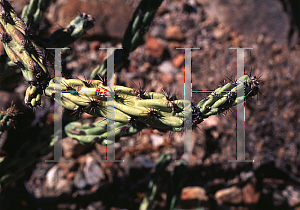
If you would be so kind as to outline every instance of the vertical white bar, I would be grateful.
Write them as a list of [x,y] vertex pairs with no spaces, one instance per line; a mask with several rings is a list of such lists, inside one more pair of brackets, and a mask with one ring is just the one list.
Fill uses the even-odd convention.
[[62,87],[61,80],[62,73],[61,58],[62,53],[61,52],[62,49],[70,49],[68,48],[46,48],[49,49],[54,49],[55,51],[55,92],[54,123],[54,138],[56,143],[54,145],[54,159],[52,160],[45,160],[45,162],[70,162],[70,160],[66,160],[62,161],[60,160],[62,156],[62,143],[61,145],[62,137],[62,116],[61,95],[61,91]]
[[[254,160],[245,160],[245,105],[241,106],[242,105],[238,105],[236,106],[237,112],[236,110],[237,120],[237,130],[236,149],[236,153],[237,159],[235,160],[229,160],[229,162],[254,162]],[[231,49],[237,49],[237,78],[241,78],[244,74],[244,59],[245,49],[254,49],[252,48],[228,48]],[[237,80],[238,84],[243,86],[241,89],[237,90],[237,97],[245,97],[244,89],[244,85],[244,81],[241,81]]]
[[175,48],[178,49],[184,49],[185,51],[185,61],[184,72],[185,76],[184,87],[184,98],[185,102],[184,106],[185,114],[184,127],[185,131],[184,136],[184,160],[187,162],[202,162],[199,160],[192,160],[193,143],[192,140],[192,111],[191,107],[192,93],[192,83],[191,78],[192,80],[191,61],[192,61],[191,52],[192,49],[201,49],[199,48]]
[[[109,145],[106,145],[106,160],[99,160],[99,162],[123,162],[123,160],[115,160],[115,122],[114,101],[115,94],[114,89],[115,82],[114,65],[115,67],[114,60],[114,52],[115,48],[98,48],[101,49],[107,49],[107,87],[109,91],[108,90],[107,103],[107,141],[109,142],[113,142]],[[119,49],[123,49],[121,48],[116,48]]]

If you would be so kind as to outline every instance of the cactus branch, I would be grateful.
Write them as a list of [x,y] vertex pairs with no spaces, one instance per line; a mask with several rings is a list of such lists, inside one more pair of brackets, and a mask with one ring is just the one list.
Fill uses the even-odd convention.
[[[164,94],[152,92],[144,92],[147,98],[141,98],[139,90],[122,86],[114,85],[114,91],[118,97],[118,101],[114,102],[115,119],[110,119],[116,121],[115,133],[117,137],[128,135],[132,135],[138,132],[147,125],[160,131],[169,131],[180,132],[184,131],[185,109],[190,108],[192,111],[192,127],[194,128],[206,118],[223,112],[251,97],[257,94],[259,90],[259,83],[255,77],[244,75],[234,83],[230,82],[217,89],[206,98],[202,100],[196,105],[188,101],[190,107],[185,107],[186,100],[176,100],[169,98]],[[99,117],[110,118],[111,116],[107,115],[107,99],[110,93],[107,87],[99,80],[90,80],[86,82],[76,79],[68,79],[62,78],[62,106],[76,112],[84,112]],[[85,144],[94,142],[103,143],[107,136],[106,120],[94,123],[90,126],[82,126],[76,122],[69,124],[66,128],[67,135],[78,140],[81,143]],[[54,98],[55,94],[56,85],[52,79],[45,91],[46,95]],[[244,87],[245,96],[237,97],[237,91]],[[128,128],[128,123],[137,121],[140,126],[134,127],[131,123]],[[29,96],[36,91],[31,87],[32,92],[25,94]],[[121,132],[127,128],[127,132]],[[34,101],[36,104],[41,102]]]

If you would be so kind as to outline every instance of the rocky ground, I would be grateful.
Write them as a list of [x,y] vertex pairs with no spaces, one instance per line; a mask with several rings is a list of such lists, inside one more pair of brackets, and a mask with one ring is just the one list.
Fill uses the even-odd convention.
[[[184,51],[175,49],[179,47],[196,47],[201,49],[192,51],[193,90],[215,90],[226,77],[233,79],[236,72],[236,51],[228,48],[233,47],[249,47],[254,49],[245,51],[245,71],[260,77],[261,95],[246,103],[246,159],[255,161],[251,163],[228,163],[235,158],[236,146],[236,118],[234,109],[225,116],[213,116],[205,120],[193,133],[193,158],[202,162],[198,164],[189,162],[188,177],[183,189],[178,209],[237,209],[241,210],[264,209],[300,209],[300,141],[299,137],[300,123],[299,89],[300,85],[300,47],[296,44],[292,49],[288,44],[289,18],[284,12],[281,3],[273,0],[255,1],[194,0],[186,1],[165,0],[159,9],[143,45],[130,55],[130,65],[117,74],[119,82],[129,87],[142,86],[148,91],[162,92],[162,88],[176,94],[178,98],[183,98],[184,58]],[[171,154],[174,160],[183,158],[183,136],[178,133],[162,133],[149,128],[132,137],[123,137],[116,145],[116,157],[126,162],[117,164],[96,162],[105,156],[105,147],[98,145],[83,146],[71,138],[64,138],[62,142],[64,155],[64,159],[71,160],[71,163],[45,163],[45,160],[54,158],[52,154],[40,159],[30,171],[23,188],[18,185],[12,185],[1,194],[1,209],[83,209],[138,209],[146,190],[151,170],[161,153]],[[93,69],[105,59],[106,52],[97,48],[120,46],[123,34],[139,1],[132,0],[124,1],[113,0],[103,1],[56,0],[49,10],[42,26],[46,28],[45,36],[60,27],[64,27],[80,12],[91,14],[96,20],[94,29],[90,30],[84,38],[72,44],[65,58],[66,69],[72,72],[72,77],[87,78]],[[1,105],[19,97],[22,101],[26,86],[22,83],[12,92],[1,91]],[[43,124],[51,123],[51,113],[47,113],[49,109],[38,109],[34,115],[38,116],[48,114]],[[26,1],[12,1],[17,11],[21,11]],[[88,115],[82,115],[81,122],[92,122],[96,119]],[[192,94],[196,102],[205,97],[205,94]],[[163,209],[165,192],[161,192],[161,206],[156,209]],[[44,98],[46,106],[48,100]]]

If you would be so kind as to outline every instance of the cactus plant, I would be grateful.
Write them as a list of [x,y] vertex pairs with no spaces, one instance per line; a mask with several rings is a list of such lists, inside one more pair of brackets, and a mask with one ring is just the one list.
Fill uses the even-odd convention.
[[[67,46],[84,35],[93,26],[94,20],[91,16],[84,14],[77,16],[66,28],[57,30],[48,38],[41,41],[34,38],[37,34],[29,31],[29,25],[38,25],[42,14],[49,5],[42,0],[31,0],[28,6],[22,12],[25,22],[18,16],[7,0],[2,0],[0,4],[0,37],[11,64],[20,69],[25,79],[29,84],[24,97],[25,103],[30,107],[35,107],[41,105],[42,94],[55,99],[55,90],[58,88],[62,90],[62,100],[58,102],[66,109],[78,113],[85,112],[98,117],[111,118],[107,115],[108,99],[112,92],[103,80],[95,80],[99,78],[105,78],[107,73],[107,60],[92,72],[90,80],[85,81],[77,79],[71,79],[61,78],[61,86],[57,87],[51,71],[53,67],[53,55],[45,48],[62,48]],[[205,99],[201,100],[197,105],[185,100],[178,100],[165,94],[153,92],[147,92],[137,89],[114,85],[115,100],[114,105],[115,134],[118,138],[122,136],[132,135],[140,131],[148,125],[160,131],[184,132],[185,104],[189,104],[191,111],[193,129],[207,117],[223,112],[240,103],[244,102],[245,97],[237,97],[237,91],[244,88],[246,98],[252,97],[259,92],[259,82],[255,76],[244,75],[235,82],[230,82],[217,89]],[[37,158],[49,154],[55,142],[52,126],[44,129],[40,136],[39,140],[24,144],[14,156],[8,156],[1,159],[0,164],[1,168],[0,181],[1,186],[6,185],[20,177],[23,173],[25,168],[34,162]],[[142,0],[134,13],[131,21],[125,33],[122,44],[123,50],[115,50],[115,72],[119,71],[128,58],[129,53],[135,50],[140,45],[144,35],[148,29],[156,11],[163,0]],[[64,121],[63,125],[67,135],[78,140],[81,144],[88,144],[95,142],[102,144],[112,144],[107,139],[107,130],[106,119],[89,124],[82,124],[78,122],[70,122]],[[176,198],[170,198],[169,202],[173,207],[176,202]],[[21,168],[16,169],[16,166],[24,164]],[[33,17],[32,21],[27,17]],[[31,27],[32,31],[37,28]],[[45,140],[41,139],[46,136]]]
[[[179,132],[184,130],[185,100],[169,100],[164,94],[152,92],[144,92],[145,98],[139,98],[139,90],[120,86],[114,86],[117,98],[114,104],[116,126],[115,131],[117,136],[139,133],[142,127],[148,125],[161,131],[172,131]],[[83,81],[74,79],[66,79],[62,78],[62,106],[68,109],[80,112],[85,112],[98,117],[110,117],[106,115],[108,89],[100,80],[89,80],[88,87]],[[245,96],[250,97],[258,93],[258,84],[256,78],[246,75],[237,80],[237,86],[231,82],[217,89],[206,98],[202,100],[196,105],[190,103],[192,110],[192,126],[194,128],[206,118],[212,115],[224,112],[233,106],[244,101],[244,97],[237,97],[237,90],[245,87]],[[76,139],[83,144],[91,143],[95,141],[99,143],[107,144],[106,137],[106,122],[104,120],[90,125],[82,125],[78,122],[74,122],[67,125],[65,129],[68,136]],[[54,97],[55,91],[55,84],[52,79],[45,91],[46,95]],[[140,123],[132,123],[136,121]],[[135,126],[137,124],[140,126]]]
[[17,114],[18,114],[18,110],[16,109],[14,104],[11,104],[11,107],[10,107],[4,111],[3,108],[0,112],[0,138],[1,136],[5,130],[7,130],[13,126],[14,126],[14,119]]

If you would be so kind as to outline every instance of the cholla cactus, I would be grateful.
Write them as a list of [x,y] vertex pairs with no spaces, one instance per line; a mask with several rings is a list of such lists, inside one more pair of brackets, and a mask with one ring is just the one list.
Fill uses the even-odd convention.
[[[134,89],[121,86],[114,86],[115,97],[114,108],[115,112],[114,119],[116,123],[115,133],[117,137],[135,134],[148,125],[161,131],[166,131],[170,130],[176,132],[184,131],[184,125],[185,109],[184,105],[186,101],[182,100],[177,100],[160,93],[150,92],[141,92],[141,90]],[[80,80],[72,79],[62,79],[62,106],[75,112],[86,112],[94,116],[110,118],[107,114],[107,98],[110,93],[108,87],[98,80],[89,80],[85,82]],[[192,113],[192,126],[194,128],[206,118],[216,114],[221,113],[238,104],[244,101],[244,96],[237,98],[237,90],[245,87],[245,92],[246,98],[250,97],[258,93],[258,83],[256,78],[245,75],[235,82],[231,82],[217,89],[209,96],[198,103],[197,106],[189,102]],[[73,138],[84,144],[95,142],[106,144],[110,142],[104,141],[107,137],[106,128],[106,119],[91,125],[82,125],[78,122],[70,123],[65,129],[67,134]],[[54,97],[55,91],[55,84],[52,79],[45,91],[46,95]]]
[[[215,90],[212,94],[195,105],[189,101],[180,100],[162,93],[146,92],[141,89],[136,89],[115,85],[111,91],[102,80],[94,80],[98,78],[104,78],[107,73],[107,60],[93,71],[90,80],[69,79],[61,78],[61,85],[57,87],[51,71],[53,67],[54,55],[45,48],[62,48],[67,46],[84,35],[87,31],[93,27],[94,20],[91,16],[84,14],[77,16],[66,28],[57,30],[48,39],[42,40],[37,39],[39,34],[32,32],[41,19],[41,15],[49,5],[45,0],[32,0],[22,13],[25,21],[18,17],[7,0],[0,0],[0,36],[5,50],[10,60],[8,63],[20,69],[25,79],[29,84],[24,99],[26,104],[30,107],[36,107],[42,103],[41,96],[44,94],[55,99],[55,90],[61,89],[62,100],[58,102],[66,109],[79,113],[85,112],[93,115],[111,119],[107,112],[108,99],[113,91],[115,95],[114,107],[115,132],[116,137],[132,135],[140,131],[148,125],[161,131],[169,131],[180,132],[184,131],[185,108],[190,108],[191,112],[193,129],[209,116],[221,113],[238,104],[244,102],[245,97],[237,97],[237,91],[244,88],[246,99],[255,95],[259,92],[259,83],[256,77],[247,75],[240,78],[235,82],[231,82]],[[115,73],[125,64],[129,54],[138,47],[148,29],[156,11],[163,0],[142,0],[140,4],[134,13],[131,21],[125,33],[122,44],[123,50],[115,50]],[[22,175],[25,166],[32,164],[36,159],[49,153],[54,144],[52,127],[43,131],[48,141],[39,140],[33,143],[24,144],[16,154],[23,154],[22,156],[6,157],[0,160],[1,169],[0,184],[7,184],[19,178],[12,174]],[[92,124],[81,124],[77,122],[63,123],[67,135],[78,140],[81,144],[88,144],[95,142],[102,144],[111,144],[107,139],[107,128],[106,119]],[[2,129],[11,124],[4,115]],[[177,199],[170,198],[170,206],[175,204]],[[18,164],[24,167],[14,171]],[[188,103],[188,107],[183,106]]]

